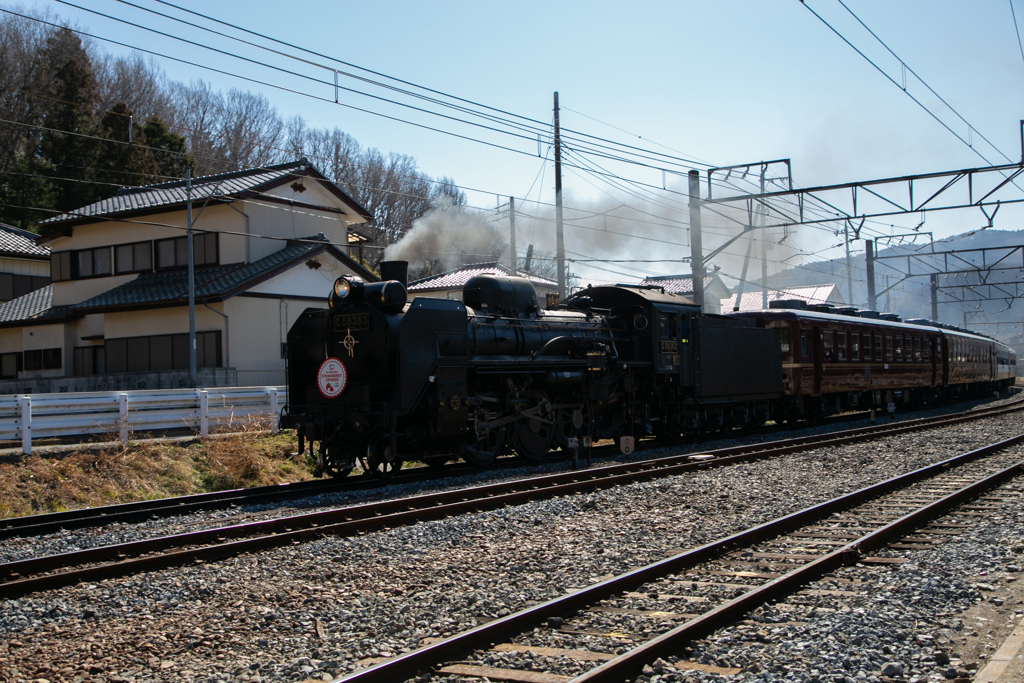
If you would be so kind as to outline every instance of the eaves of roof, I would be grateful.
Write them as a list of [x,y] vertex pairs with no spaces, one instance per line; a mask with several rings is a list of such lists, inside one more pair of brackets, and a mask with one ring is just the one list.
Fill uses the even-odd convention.
[[[303,158],[299,161],[269,167],[196,178],[192,182],[192,201],[197,204],[209,201],[226,202],[254,197],[299,177],[310,177],[315,179],[354,213],[367,220],[373,219],[371,214],[313,167]],[[181,180],[172,182],[121,190],[114,196],[41,222],[46,232],[37,242],[41,244],[66,234],[68,229],[76,225],[107,220],[115,220],[179,210],[188,200],[185,183]]]
[[[241,293],[324,252],[329,252],[354,270],[358,269],[374,280],[372,275],[330,244],[305,242],[291,245],[251,264],[237,264],[200,268],[195,270],[195,299],[200,303],[223,301]],[[119,310],[135,310],[182,306],[188,301],[187,271],[177,270],[142,274],[133,280],[70,307],[74,313],[95,313]]]

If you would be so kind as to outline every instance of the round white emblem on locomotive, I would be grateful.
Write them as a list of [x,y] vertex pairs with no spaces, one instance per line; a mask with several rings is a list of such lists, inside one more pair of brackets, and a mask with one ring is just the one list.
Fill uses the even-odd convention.
[[317,373],[318,385],[319,390],[324,397],[329,398],[334,398],[340,395],[345,388],[347,381],[347,371],[344,365],[339,359],[333,358],[327,358],[321,365]]

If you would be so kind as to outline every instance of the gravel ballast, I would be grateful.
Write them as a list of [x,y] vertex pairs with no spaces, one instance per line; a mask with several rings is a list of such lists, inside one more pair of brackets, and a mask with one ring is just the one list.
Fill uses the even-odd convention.
[[[909,435],[700,472],[593,493],[538,502],[347,539],[331,538],[220,562],[58,590],[50,594],[0,603],[0,680],[207,680],[211,681],[324,680],[359,669],[371,658],[391,656],[417,648],[425,638],[442,637],[616,574],[910,470],[1022,432],[1024,416],[1012,415]],[[688,659],[726,662],[744,670],[732,680],[874,680],[883,680],[883,666],[892,663],[915,675],[934,676],[937,670],[919,665],[935,652],[935,639],[949,640],[938,612],[952,620],[981,595],[969,580],[991,562],[990,572],[1008,562],[1023,535],[1024,518],[1010,515],[984,522],[963,537],[933,550],[915,552],[912,562],[876,572],[884,603],[872,592],[866,604],[797,614],[764,610],[751,617],[772,626],[749,647],[742,627],[696,644]],[[64,540],[40,539],[3,545],[7,557],[35,555],[84,544],[77,532]],[[712,680],[710,672],[682,672],[664,667],[645,674],[648,681]],[[862,616],[867,629],[879,631],[877,647],[871,631],[856,643],[849,637],[828,639],[828,628],[850,637]],[[852,661],[857,668],[813,668],[802,661]],[[494,653],[491,665],[532,658],[522,653]],[[780,672],[757,663],[759,651],[788,667]],[[917,644],[918,636],[930,636],[932,654]],[[905,624],[912,614],[923,615],[912,633]],[[885,661],[857,654],[877,648]],[[111,538],[126,530],[104,530]]]

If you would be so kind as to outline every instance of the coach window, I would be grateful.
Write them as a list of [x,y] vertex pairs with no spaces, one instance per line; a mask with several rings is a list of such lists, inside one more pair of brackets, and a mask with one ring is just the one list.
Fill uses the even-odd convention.
[[922,347],[922,359],[925,361],[931,361],[930,346],[930,339],[926,338],[921,341]]
[[806,331],[801,330],[800,335],[801,353],[803,357],[808,357],[808,347],[807,342]]
[[879,362],[883,360],[883,340],[882,335],[878,334],[874,334],[874,345],[875,361]]
[[855,332],[850,334],[850,356],[851,360],[856,361],[860,360],[860,334]]
[[790,340],[790,332],[788,328],[774,328],[775,333],[780,346],[781,353],[787,354],[791,351]]
[[893,335],[886,335],[885,340],[884,355],[885,361],[889,362],[893,361]]
[[872,350],[871,333],[864,333],[862,336],[863,360],[868,361],[872,361]]
[[913,339],[914,359],[916,361],[922,361],[922,356],[921,339],[916,337]]
[[838,361],[845,361],[848,359],[847,352],[847,332],[837,332],[837,339]]
[[935,344],[936,352],[936,360],[941,362],[942,356],[942,338],[940,337],[936,339],[936,346]]
[[834,333],[831,331],[825,331],[822,333],[823,351],[823,361],[830,362],[834,360]]
[[903,353],[903,337],[899,336],[895,336],[894,351],[895,361],[899,362],[904,360]]

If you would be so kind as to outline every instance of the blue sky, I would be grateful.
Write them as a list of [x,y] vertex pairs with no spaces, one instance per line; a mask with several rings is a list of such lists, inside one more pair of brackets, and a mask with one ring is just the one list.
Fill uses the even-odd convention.
[[[741,0],[613,3],[609,2],[354,2],[307,0],[301,3],[174,0],[179,5],[372,70],[545,123],[552,119],[552,93],[559,90],[564,128],[720,166],[789,157],[797,185],[806,186],[986,165],[984,161],[932,118],[808,10],[810,6],[902,85],[903,67],[835,0]],[[519,139],[343,92],[341,102],[510,147],[518,153],[446,135],[333,104],[333,87],[248,64],[112,21],[64,4],[38,1],[29,5],[50,10],[103,37],[327,98],[324,102],[162,59],[158,61],[173,80],[205,79],[218,88],[236,87],[264,92],[285,118],[299,113],[313,126],[342,128],[366,146],[412,155],[427,174],[451,176],[468,191],[470,203],[497,224],[501,218],[485,213],[512,194],[521,203],[520,252],[528,241],[551,249],[553,230],[548,219],[554,194],[552,164],[537,157],[536,134]],[[1019,121],[1024,115],[1024,64],[1008,0],[965,3],[946,0],[846,0],[846,5],[982,134],[1016,162],[1021,156]],[[689,255],[685,199],[677,193],[633,189],[628,193],[580,169],[567,169],[563,185],[572,225],[566,231],[566,248],[579,259],[573,269],[587,279],[629,280],[625,276],[689,271],[678,260]],[[80,0],[82,6],[324,79],[330,72],[203,33],[112,0]],[[828,229],[801,228],[769,256],[773,269],[843,252]],[[908,73],[906,88],[992,162],[1005,161]],[[928,215],[926,226],[940,238],[982,225],[983,217],[976,211]],[[588,158],[624,179],[661,188],[661,170]],[[904,232],[922,220],[918,214],[872,223],[871,230]],[[726,240],[735,227],[709,219],[706,250]],[[744,249],[736,244],[719,259],[725,273],[737,273]],[[998,214],[995,228],[1017,229],[1021,211],[1009,205]],[[148,0],[133,0],[141,6],[183,17],[176,9]],[[685,192],[685,178],[668,176],[667,189]],[[648,261],[652,263],[583,263],[583,256],[609,261]],[[1012,5],[1024,21],[1024,0]],[[342,84],[370,89],[342,76]],[[126,48],[100,43],[110,53]]]

